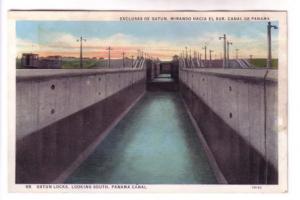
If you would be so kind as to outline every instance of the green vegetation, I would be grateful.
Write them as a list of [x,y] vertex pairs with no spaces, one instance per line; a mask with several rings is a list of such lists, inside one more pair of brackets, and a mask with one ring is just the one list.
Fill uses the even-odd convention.
[[[263,58],[254,58],[256,59],[251,59],[250,62],[253,66],[254,64],[254,67],[261,68],[265,68],[267,64],[267,59]],[[278,59],[272,59],[272,68],[277,69],[278,67]]]
[[[80,68],[80,60],[75,58],[73,59],[67,59],[69,60],[63,59],[62,62],[62,68],[65,69],[73,69]],[[102,62],[97,61],[99,60],[89,59],[84,59],[83,62],[83,68],[91,68],[102,67]],[[104,68],[104,64],[103,62],[103,66]]]
[[21,63],[21,59],[17,58],[16,61],[16,67],[17,69],[21,69],[22,68]]

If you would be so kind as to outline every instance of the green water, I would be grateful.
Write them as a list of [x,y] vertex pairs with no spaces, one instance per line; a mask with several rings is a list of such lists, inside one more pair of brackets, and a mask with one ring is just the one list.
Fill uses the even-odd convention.
[[147,92],[137,105],[131,110],[98,146],[94,152],[89,157],[66,181],[66,183],[81,183],[136,184],[215,184],[216,180],[210,167],[206,156],[178,93],[166,92]]

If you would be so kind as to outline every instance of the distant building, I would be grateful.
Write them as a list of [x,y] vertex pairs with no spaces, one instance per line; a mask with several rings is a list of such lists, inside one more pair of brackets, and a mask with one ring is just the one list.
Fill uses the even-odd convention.
[[60,56],[50,56],[40,59],[39,64],[39,68],[52,68],[56,69],[61,68],[62,64],[62,57]]
[[41,57],[40,59],[38,54],[28,53],[24,53],[22,54],[21,63],[21,67],[24,68],[34,68],[38,69],[49,68],[51,69],[52,68],[56,69],[61,68],[62,64],[62,57],[60,56],[55,56]]
[[21,63],[21,67],[24,68],[39,68],[39,58],[38,54],[28,53],[24,53],[22,54]]

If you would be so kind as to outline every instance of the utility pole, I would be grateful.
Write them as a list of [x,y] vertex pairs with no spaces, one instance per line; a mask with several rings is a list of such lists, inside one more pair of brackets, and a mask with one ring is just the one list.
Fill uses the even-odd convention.
[[190,55],[189,53],[190,57],[189,55],[190,62],[190,66],[192,69],[192,61],[191,48],[190,49]]
[[131,56],[132,60],[131,58],[132,64],[132,69],[134,66],[134,56],[133,55]]
[[226,62],[227,64],[226,59],[226,34],[224,34],[223,37],[219,37],[219,40],[223,39],[224,41],[224,51],[223,64],[223,68],[226,68]]
[[249,54],[250,60],[251,61],[253,57],[252,53],[250,56]]
[[78,38],[77,41],[78,42],[80,42],[80,68],[82,69],[83,68],[83,64],[82,59],[83,61],[82,54],[83,56],[82,51],[82,41],[86,41],[86,39],[84,39],[81,35],[79,40]]
[[268,40],[268,55],[267,64],[267,68],[271,68],[272,66],[272,57],[271,53],[272,55],[271,50],[272,52],[271,45],[271,28],[278,29],[278,27],[274,25],[271,25],[271,22],[268,22],[267,28]]
[[137,49],[137,59],[139,59],[140,55],[140,49]]
[[205,51],[205,57],[204,55],[205,59],[204,59],[206,63],[207,57],[207,52],[206,54],[207,50],[207,45],[205,43],[205,45],[202,49],[206,50]]
[[185,47],[186,53],[186,60],[188,56],[187,50],[187,47]]
[[211,68],[211,54],[213,51],[214,50],[209,50],[210,60],[209,64]]
[[[200,66],[200,60],[199,62],[200,58],[200,54],[201,53],[197,52],[197,62]],[[199,65],[198,67],[200,67]]]
[[238,59],[238,55],[239,49],[235,49],[236,53],[236,59]]
[[200,67],[202,67],[202,57],[201,59],[202,55],[200,52]]
[[229,55],[229,46],[233,44],[232,42],[227,41],[227,67],[229,67],[230,56]]
[[185,63],[187,69],[188,67],[188,53],[187,49],[189,48],[185,47],[186,56],[185,57]]
[[110,46],[105,50],[108,50],[108,68],[110,68],[111,60],[111,52],[112,48]]
[[123,69],[125,66],[125,54],[126,53],[122,52],[122,57],[123,65]]
[[253,67],[252,62],[253,55],[251,55],[253,54],[249,55],[250,59],[249,58],[250,66]]

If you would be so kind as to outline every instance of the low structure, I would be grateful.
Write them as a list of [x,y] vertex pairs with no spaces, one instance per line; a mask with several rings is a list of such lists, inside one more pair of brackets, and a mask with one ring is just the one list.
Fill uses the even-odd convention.
[[21,63],[21,67],[24,68],[38,68],[39,66],[39,58],[38,54],[28,53],[24,53],[23,55],[22,53]]
[[35,68],[44,69],[42,68],[49,69],[57,69],[62,68],[62,57],[57,55],[55,56],[51,56],[39,58],[39,54],[28,53],[24,53],[22,54],[21,63],[21,67],[24,68]]
[[61,68],[62,64],[62,57],[60,56],[50,56],[40,59],[39,64],[39,68],[52,68],[57,69]]

